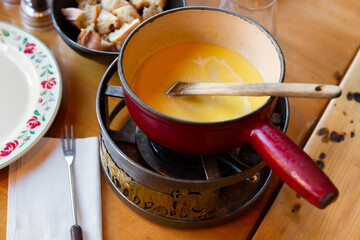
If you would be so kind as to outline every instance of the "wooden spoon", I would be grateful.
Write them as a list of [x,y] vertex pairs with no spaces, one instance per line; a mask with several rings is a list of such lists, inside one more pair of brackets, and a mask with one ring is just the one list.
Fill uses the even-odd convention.
[[336,85],[310,84],[304,83],[220,83],[186,82],[182,82],[178,81],[167,92],[167,96],[201,96],[199,95],[208,96],[268,96],[291,97],[316,98],[334,98],[340,96],[341,92],[341,88]]

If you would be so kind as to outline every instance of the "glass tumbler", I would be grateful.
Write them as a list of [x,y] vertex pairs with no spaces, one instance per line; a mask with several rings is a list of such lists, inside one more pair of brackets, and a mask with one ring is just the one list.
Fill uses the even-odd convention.
[[5,4],[12,5],[16,5],[20,4],[20,0],[3,0],[1,1]]
[[52,26],[51,14],[51,10],[50,8],[51,4],[50,0],[21,0],[20,5],[20,15],[24,26],[28,28],[37,30],[40,29],[46,29]]
[[233,11],[241,14],[250,18],[254,20],[260,24],[264,27],[276,38],[277,29],[276,24],[277,19],[276,18],[277,4],[277,0],[221,0],[219,8]]

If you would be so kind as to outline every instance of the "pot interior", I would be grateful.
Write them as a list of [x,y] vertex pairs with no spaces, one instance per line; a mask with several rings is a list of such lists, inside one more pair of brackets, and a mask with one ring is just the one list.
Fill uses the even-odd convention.
[[187,7],[166,12],[146,21],[132,33],[125,43],[122,51],[120,55],[120,75],[123,74],[122,83],[127,90],[131,91],[129,87],[136,71],[143,62],[150,56],[162,48],[178,43],[187,42],[207,42],[216,44],[233,50],[239,53],[246,58],[255,66],[262,76],[265,82],[282,82],[284,71],[284,60],[280,48],[272,36],[263,28],[254,22],[241,15],[213,8],[195,7]]

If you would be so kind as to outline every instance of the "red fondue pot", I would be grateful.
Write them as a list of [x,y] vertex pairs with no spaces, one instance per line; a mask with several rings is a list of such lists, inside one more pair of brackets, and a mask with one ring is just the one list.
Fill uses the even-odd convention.
[[239,14],[208,7],[187,7],[168,11],[158,15],[144,22],[136,29],[130,35],[125,41],[121,51],[118,63],[119,74],[128,110],[135,123],[149,138],[161,145],[172,150],[189,154],[212,154],[227,151],[238,147],[245,142],[249,142],[268,165],[281,179],[311,203],[319,208],[323,208],[336,198],[338,191],[329,179],[307,154],[278,129],[271,124],[269,120],[272,114],[277,98],[271,97],[259,108],[247,114],[230,120],[211,122],[198,122],[179,119],[162,113],[152,108],[146,104],[134,94],[130,87],[134,74],[143,61],[155,52],[166,46],[181,42],[202,41],[214,43],[235,50],[244,56],[256,66],[266,82],[283,82],[285,66],[282,52],[276,41],[263,27],[251,20]]

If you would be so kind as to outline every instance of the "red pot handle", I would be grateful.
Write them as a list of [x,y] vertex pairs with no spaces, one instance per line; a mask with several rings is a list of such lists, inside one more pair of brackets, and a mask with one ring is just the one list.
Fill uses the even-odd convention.
[[251,144],[257,152],[273,171],[277,175],[288,185],[297,192],[303,196],[306,200],[320,209],[324,208],[336,198],[338,194],[338,191],[334,185],[321,169],[307,154],[276,127],[269,123],[265,123],[260,126],[252,130],[250,134]]

